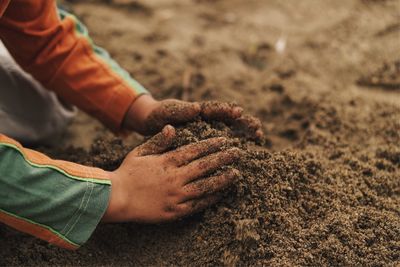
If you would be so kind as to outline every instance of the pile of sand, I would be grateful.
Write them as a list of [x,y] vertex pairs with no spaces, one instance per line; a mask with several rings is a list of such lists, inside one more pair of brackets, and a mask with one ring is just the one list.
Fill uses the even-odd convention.
[[[66,255],[65,251],[50,247],[42,242],[38,242],[37,251],[43,254],[63,254],[61,259],[51,257],[57,264],[91,264],[98,262],[114,265],[131,263],[146,265],[237,265],[313,265],[360,266],[383,265],[399,261],[400,227],[400,150],[398,146],[378,145],[399,138],[398,125],[388,120],[382,126],[386,130],[378,135],[379,127],[372,137],[362,133],[364,121],[349,125],[348,117],[329,106],[314,103],[314,112],[308,116],[307,132],[293,148],[278,152],[273,152],[241,136],[241,132],[220,122],[197,121],[178,128],[178,138],[175,145],[179,146],[212,137],[221,136],[234,138],[246,154],[236,166],[242,173],[242,177],[225,194],[221,202],[201,213],[173,224],[159,225],[139,225],[133,224],[101,226],[88,244],[77,252]],[[121,140],[107,138],[94,143],[90,152],[71,148],[63,151],[52,151],[58,157],[112,170],[118,167],[124,156],[132,148],[124,146]],[[381,113],[369,117],[370,121],[378,121],[379,116],[392,116],[394,107],[381,108]],[[346,146],[346,142],[353,139],[355,134],[361,146]],[[5,263],[22,263],[16,256]],[[42,262],[36,257],[27,259],[33,263]],[[367,146],[373,137],[376,146]],[[268,147],[268,132],[263,143]],[[90,252],[91,258],[85,253]]]

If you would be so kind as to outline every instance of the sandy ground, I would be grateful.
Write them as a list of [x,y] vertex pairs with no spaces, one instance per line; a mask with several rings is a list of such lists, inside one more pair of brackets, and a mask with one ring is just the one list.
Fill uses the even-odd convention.
[[[210,100],[235,101],[252,114],[262,118],[266,139],[262,149],[269,153],[259,165],[251,165],[254,170],[263,174],[267,170],[275,175],[276,183],[260,183],[269,189],[261,196],[262,188],[246,185],[255,200],[249,202],[237,201],[227,202],[198,216],[171,226],[106,225],[100,227],[88,244],[76,252],[64,251],[5,227],[0,226],[0,265],[222,265],[382,265],[399,265],[400,235],[400,135],[400,1],[385,0],[292,1],[258,0],[241,1],[233,0],[157,0],[139,1],[118,0],[104,1],[65,2],[87,25],[95,42],[109,51],[115,59],[158,98],[172,97],[188,100]],[[95,138],[110,139],[111,135],[89,117],[81,113],[70,127],[61,147],[73,146],[89,149]],[[245,203],[250,207],[256,207],[255,201],[268,201],[267,194],[272,202],[293,212],[285,217],[290,222],[285,229],[272,229],[254,223],[255,215],[238,204]],[[281,190],[283,185],[297,188],[296,180],[285,180],[289,173],[321,179],[315,186],[303,186],[294,200]],[[300,199],[312,196],[314,191],[319,192],[311,202],[313,207],[321,205],[322,212],[301,214]],[[239,227],[261,228],[250,243],[236,236],[237,222],[242,222]],[[282,210],[268,206],[258,212],[270,220],[269,213],[282,214]],[[100,160],[65,157],[79,162],[103,166]],[[129,148],[141,141],[141,136],[133,135],[125,142]],[[249,180],[262,181],[263,177],[248,174]],[[311,171],[302,169],[313,160]],[[116,149],[118,159],[125,149]],[[316,236],[307,235],[308,231],[316,231]],[[308,220],[309,224],[299,223],[299,219]],[[334,211],[328,205],[340,205]],[[227,217],[217,220],[214,215]],[[228,206],[229,213],[221,211]],[[246,196],[238,194],[239,200]]]
[[[399,16],[400,2],[379,0],[339,1],[271,1],[224,1],[220,0],[166,1],[114,1],[121,4],[105,5],[89,3],[72,5],[74,12],[87,24],[96,43],[106,48],[119,63],[130,71],[134,77],[159,98],[175,97],[190,100],[216,99],[226,101],[236,101],[252,114],[261,114],[268,106],[271,96],[261,89],[276,83],[286,86],[289,90],[296,91],[296,98],[306,96],[317,99],[320,95],[334,92],[334,96],[371,98],[395,104],[400,102],[398,91],[356,86],[356,81],[361,77],[370,75],[385,63],[399,60],[400,54]],[[187,91],[183,89],[183,81],[189,74],[193,83]],[[72,144],[88,146],[90,142],[79,140],[73,139]],[[267,130],[274,128],[271,121],[263,121]],[[76,130],[89,131],[84,126]],[[397,80],[397,90],[400,84]]]

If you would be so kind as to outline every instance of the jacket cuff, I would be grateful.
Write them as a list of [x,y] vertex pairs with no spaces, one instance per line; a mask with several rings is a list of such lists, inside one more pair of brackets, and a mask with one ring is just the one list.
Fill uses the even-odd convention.
[[103,120],[104,125],[110,129],[113,133],[121,135],[127,134],[127,131],[123,129],[123,122],[126,115],[129,109],[136,99],[145,94],[150,94],[145,90],[136,90],[134,91],[130,88],[122,84],[119,89],[115,91],[115,93],[108,104],[105,108],[102,113],[109,115]]

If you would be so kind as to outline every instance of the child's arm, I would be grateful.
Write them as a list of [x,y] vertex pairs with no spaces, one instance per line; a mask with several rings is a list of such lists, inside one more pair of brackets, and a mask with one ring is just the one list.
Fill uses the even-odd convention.
[[197,179],[212,171],[232,163],[240,157],[240,151],[236,149],[225,149],[226,140],[222,138],[213,138],[183,147],[167,153],[163,153],[174,142],[175,132],[174,127],[166,126],[163,131],[131,152],[116,171],[110,172],[65,161],[53,160],[38,152],[24,148],[17,142],[0,134],[0,222],[64,248],[75,249],[87,241],[100,220],[116,222],[127,221],[145,222],[149,223],[167,221],[191,214],[212,204],[218,200],[218,192],[238,177],[238,171],[231,169],[217,175],[201,179]]
[[122,121],[127,111],[136,98],[148,92],[114,61],[110,57],[106,51],[94,45],[88,35],[87,29],[74,16],[63,11],[57,10],[55,0],[12,0],[0,20],[0,38],[19,65],[36,79],[46,88],[53,91],[60,97],[66,101],[77,106],[88,113],[97,118],[114,131],[121,130]]
[[[147,91],[113,60],[104,49],[98,47],[90,40],[86,27],[74,16],[56,8],[55,1],[51,0],[12,0],[0,20],[0,37],[18,63],[48,89],[53,91],[64,100],[75,105],[100,120],[107,126],[116,132],[124,129],[137,131],[145,134],[154,133],[160,130],[167,124],[176,124],[193,120],[196,116],[201,115],[205,118],[211,118],[231,120],[241,119],[242,109],[225,103],[220,103],[216,105],[203,105],[175,100],[156,101],[149,95]],[[250,130],[258,136],[262,135],[259,122],[254,123],[254,119],[249,123],[243,118],[244,123],[249,125]]]

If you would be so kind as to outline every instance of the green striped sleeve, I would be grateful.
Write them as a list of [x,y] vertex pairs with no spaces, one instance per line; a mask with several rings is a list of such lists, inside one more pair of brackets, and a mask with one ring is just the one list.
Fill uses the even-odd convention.
[[[31,163],[18,148],[5,144],[0,143],[0,212],[16,220],[21,220],[25,224],[32,224],[35,229],[44,229],[73,246],[79,246],[87,241],[98,224],[107,208],[111,186],[110,181],[104,180],[96,182],[96,177],[90,179],[75,177],[69,175],[55,167]],[[38,230],[37,237],[41,238]]]

